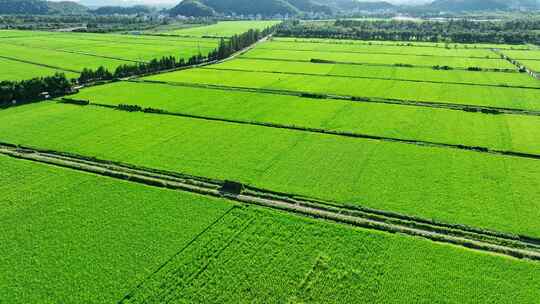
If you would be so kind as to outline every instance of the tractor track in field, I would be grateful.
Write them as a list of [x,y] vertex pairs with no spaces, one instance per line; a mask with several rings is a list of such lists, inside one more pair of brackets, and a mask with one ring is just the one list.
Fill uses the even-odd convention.
[[[488,154],[531,159],[536,159],[540,160],[540,154],[529,153],[512,151],[493,149],[487,147],[463,145],[464,144],[454,144],[413,139],[391,137],[367,134],[355,132],[334,130],[322,128],[310,127],[294,125],[288,125],[269,122],[255,121],[227,118],[200,115],[176,112],[172,112],[160,109],[152,109],[157,112],[143,112],[149,115],[164,115],[210,121],[214,121],[234,124],[247,125],[277,129],[281,129],[319,134],[351,138],[363,139],[404,144],[414,145],[422,147],[435,148],[441,148],[461,150]],[[117,110],[123,110],[118,106],[91,102],[87,105]],[[142,108],[138,105],[132,105]]]
[[485,106],[466,104],[459,104],[447,102],[432,102],[374,97],[370,97],[330,94],[326,93],[317,93],[279,89],[257,88],[252,87],[232,86],[213,84],[208,84],[184,82],[167,81],[143,79],[129,79],[130,82],[149,83],[185,87],[230,91],[234,91],[281,95],[303,97],[324,102],[325,99],[332,99],[352,102],[371,103],[388,104],[408,106],[423,107],[472,112],[492,115],[499,114],[535,116],[540,116],[540,110],[526,110],[510,108]]
[[526,259],[540,261],[540,238],[534,238],[504,233],[456,224],[451,224],[385,211],[373,209],[352,205],[345,205],[329,201],[267,190],[245,185],[242,191],[235,193],[227,192],[225,185],[231,182],[136,166],[54,151],[14,145],[7,143],[0,143],[0,154],[19,159],[41,163],[86,172],[150,186],[196,193],[203,195],[227,199],[249,205],[254,205],[296,214],[370,229],[419,237],[442,243],[447,243],[472,249]]
[[[467,86],[490,87],[507,88],[530,89],[540,90],[540,85],[539,87],[527,86],[505,85],[493,84],[485,84],[461,82],[451,82],[428,80],[419,80],[400,78],[379,77],[367,76],[340,75],[336,74],[322,74],[299,72],[270,71],[268,70],[256,70],[236,68],[228,68],[214,67],[208,66],[203,68],[209,70],[255,73],[283,74],[286,75],[312,76],[317,77],[330,77],[352,79],[360,79],[377,80],[392,81],[405,82],[420,83],[441,84],[462,85]],[[243,58],[239,58],[240,60]]]

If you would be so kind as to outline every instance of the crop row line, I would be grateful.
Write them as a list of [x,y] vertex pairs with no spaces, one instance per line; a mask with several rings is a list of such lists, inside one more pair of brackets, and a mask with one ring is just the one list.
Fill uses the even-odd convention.
[[78,155],[7,144],[0,144],[0,153],[14,158],[52,165],[162,188],[192,192],[204,195],[228,199],[250,205],[255,205],[310,217],[371,229],[394,233],[399,233],[421,237],[438,242],[448,243],[473,249],[540,261],[540,239],[487,230],[456,224],[451,224],[358,206],[354,207],[333,202],[276,192],[241,184],[236,182],[196,177],[173,172],[151,169],[115,162],[106,161]]
[[501,57],[492,58],[490,57],[472,56],[443,55],[423,54],[404,54],[389,52],[378,51],[374,52],[367,51],[335,50],[328,50],[320,49],[316,50],[310,49],[286,48],[262,47],[258,49],[271,50],[285,51],[300,52],[306,52],[329,53],[357,54],[380,55],[395,55],[402,56],[425,57],[453,58],[485,59],[486,60],[501,60]]
[[[277,123],[256,121],[216,117],[177,112],[173,112],[161,109],[149,108],[144,108],[138,105],[126,104],[116,105],[104,104],[89,102],[88,105],[130,112],[142,112],[152,115],[164,115],[211,121],[215,121],[234,124],[247,125],[277,129],[281,129],[343,137],[373,140],[413,145],[432,148],[441,148],[463,150],[489,154],[540,160],[540,154],[527,153],[511,151],[492,149],[485,147],[464,145],[412,139],[400,138],[366,134],[355,132],[342,131],[294,125],[281,124]],[[63,103],[79,105],[85,106],[82,100],[80,104],[76,101],[66,99],[66,101],[59,101]]]
[[423,83],[442,84],[462,85],[469,86],[491,87],[508,88],[533,89],[540,90],[540,87],[526,86],[507,85],[501,84],[484,84],[461,82],[442,81],[426,80],[419,80],[400,78],[383,77],[365,76],[343,75],[329,73],[327,74],[323,74],[300,72],[288,72],[278,71],[258,70],[235,68],[207,67],[204,69],[212,70],[235,71],[243,72],[260,73],[278,74],[291,75],[314,76],[319,77],[331,77],[353,79],[358,79],[381,80],[403,82]]
[[43,67],[54,69],[67,72],[80,73],[80,71],[68,69],[60,67],[44,64],[26,60],[19,59],[11,57],[0,55],[0,59],[4,59],[13,61],[25,63]]
[[401,99],[395,99],[375,97],[369,97],[320,93],[316,93],[290,90],[231,86],[183,82],[163,81],[143,79],[130,79],[129,82],[149,83],[169,85],[173,86],[188,87],[232,91],[251,92],[269,94],[294,96],[314,99],[319,100],[330,99],[354,102],[360,102],[386,104],[434,108],[469,112],[487,114],[504,114],[515,115],[540,116],[540,111],[532,110],[525,110],[509,108],[482,106],[466,104],[460,104],[445,102],[433,102],[417,101]]
[[401,64],[399,63],[393,64],[379,63],[357,62],[350,62],[334,61],[315,58],[307,59],[303,60],[299,59],[273,58],[265,57],[259,57],[244,55],[239,58],[271,61],[294,62],[307,63],[324,64],[347,65],[369,66],[378,67],[388,67],[415,68],[419,68],[428,69],[436,71],[445,71],[454,70],[472,72],[478,73],[483,71],[486,72],[514,73],[518,73],[518,70],[510,69],[484,68],[480,71],[476,70],[472,70],[468,68],[454,67],[449,67],[449,69],[440,68],[438,69],[434,69],[434,66],[426,65]]

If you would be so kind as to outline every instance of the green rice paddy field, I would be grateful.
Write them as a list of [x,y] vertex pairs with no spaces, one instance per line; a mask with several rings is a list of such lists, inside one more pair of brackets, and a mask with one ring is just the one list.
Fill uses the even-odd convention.
[[165,110],[176,113],[237,120],[274,123],[289,126],[298,126],[337,131],[343,131],[405,139],[409,139],[451,144],[461,144],[486,147],[493,149],[540,154],[540,116],[491,115],[422,107],[413,107],[367,103],[356,103],[345,101],[329,100],[322,102],[318,100],[293,96],[279,96],[268,94],[173,86],[165,84],[122,82],[104,86],[98,86],[83,90],[72,98],[86,100],[99,104],[112,105],[128,104]]
[[454,57],[469,57],[483,59],[500,59],[500,56],[488,49],[443,48],[441,47],[424,47],[372,44],[359,44],[355,43],[351,44],[321,43],[298,42],[292,41],[284,41],[279,39],[275,40],[273,39],[271,43],[267,43],[260,48],[263,49],[285,50],[306,51],[317,51],[326,52],[349,53],[386,54],[385,53],[422,56],[440,56],[453,58]]
[[[490,47],[512,52],[529,46],[458,45],[449,51],[444,44],[383,42],[275,38],[238,57],[220,64],[87,88],[68,98],[90,100],[90,106],[80,106],[49,101],[0,110],[0,142],[52,150],[211,178],[235,181],[270,190],[323,199],[350,206],[355,205],[540,239],[540,162],[537,158],[505,155],[428,145],[423,142],[481,147],[540,155],[540,117],[533,112],[496,115],[422,106],[299,97],[265,89],[389,99],[540,111],[539,82],[502,59],[491,58]],[[491,254],[404,235],[357,228],[183,192],[162,189],[0,156],[0,245],[0,303],[320,303],[536,303],[540,295],[540,267],[538,262]],[[173,34],[193,37],[142,36],[0,31],[0,57],[0,64],[41,59],[40,64],[77,71],[86,64],[115,65],[117,61],[144,60],[156,43],[155,53],[210,46],[218,41],[201,36],[229,36],[254,25],[226,22],[204,28],[193,28]],[[253,123],[269,123],[418,141],[418,144],[349,137],[258,125]],[[442,70],[388,66],[396,60],[427,66],[440,63],[468,68],[470,64],[513,69],[513,72]],[[114,106],[125,104],[211,118],[207,119],[117,110],[97,105]],[[310,64],[311,57],[325,55],[345,61],[369,60],[386,64]],[[34,72],[25,62],[29,75]]]
[[68,72],[51,68],[30,64],[19,62],[15,63],[11,61],[0,58],[0,71],[2,71],[0,74],[0,81],[8,80],[12,80],[17,81],[29,79],[35,77],[41,77],[53,75],[58,72],[59,73],[65,73],[67,77],[73,78],[77,76],[78,74],[72,72]]
[[[464,85],[439,83],[420,83],[375,79],[356,79],[328,76],[300,75],[275,73],[271,72],[227,71],[202,68],[151,76],[144,79],[155,81],[214,85],[260,89],[289,90],[295,92],[306,92],[352,96],[393,99],[437,103],[448,103],[528,110],[540,110],[540,103],[538,99],[539,89],[533,89],[498,87],[468,86]],[[256,70],[256,66],[252,65],[248,68]]]
[[355,45],[381,45],[386,46],[391,45],[425,47],[435,47],[447,49],[447,48],[454,49],[487,49],[516,50],[531,50],[536,48],[530,45],[516,45],[494,44],[487,44],[479,43],[475,44],[455,43],[439,43],[431,42],[391,41],[370,41],[358,40],[336,39],[314,38],[283,37],[273,37],[274,41],[294,42],[309,43],[318,43],[348,45],[354,44]]
[[0,249],[0,299],[13,303],[47,302],[82,303],[132,303],[235,302],[333,302],[338,303],[364,301],[387,303],[403,303],[428,299],[439,303],[450,299],[465,303],[504,303],[509,297],[523,303],[533,303],[537,299],[540,270],[535,263],[498,256],[413,238],[347,227],[256,208],[242,208],[223,200],[153,188],[0,156],[0,165],[6,174],[0,175],[0,188],[3,194],[0,239],[3,245]]
[[[185,59],[197,54],[206,54],[217,47],[218,43],[217,39],[144,36],[109,34],[63,33],[18,31],[0,31],[0,58],[5,69],[0,70],[0,78],[6,80],[18,80],[54,74],[53,70],[67,72],[71,78],[85,68],[95,69],[102,65],[112,71],[119,65],[150,61],[151,59],[172,56]],[[33,65],[38,72],[33,72],[29,65]],[[9,73],[15,69],[17,73]],[[45,69],[51,70],[47,73]]]
[[438,65],[441,66],[449,66],[453,68],[461,68],[478,67],[488,69],[514,69],[515,67],[507,61],[499,58],[488,58],[458,57],[426,56],[395,54],[376,54],[366,53],[342,52],[308,51],[277,49],[268,48],[270,49],[257,48],[243,56],[249,58],[280,59],[309,61],[312,59],[326,60],[349,63],[392,65],[404,64],[408,65],[430,67]]
[[386,66],[357,65],[337,64],[322,64],[307,62],[297,62],[274,60],[264,60],[244,58],[242,57],[238,59],[211,66],[214,69],[233,69],[241,71],[276,72],[281,73],[304,74],[309,74],[329,76],[336,76],[356,78],[390,79],[392,80],[434,82],[451,83],[492,86],[513,86],[529,88],[540,88],[540,82],[526,74],[520,73],[481,72],[477,73],[459,70],[454,70],[442,72],[428,68],[417,68]]
[[246,32],[251,29],[263,30],[279,23],[282,21],[275,21],[269,20],[267,21],[221,21],[215,24],[204,26],[199,26],[163,32],[166,34],[170,34],[187,36],[200,37],[231,37]]
[[107,109],[48,103],[3,110],[0,122],[0,137],[3,141],[73,153],[202,176],[235,180],[273,190],[362,205],[451,222],[534,236],[539,236],[538,205],[540,194],[537,177],[540,172],[540,163],[536,160],[441,148],[434,148],[394,143],[243,125],[161,115],[123,112]]

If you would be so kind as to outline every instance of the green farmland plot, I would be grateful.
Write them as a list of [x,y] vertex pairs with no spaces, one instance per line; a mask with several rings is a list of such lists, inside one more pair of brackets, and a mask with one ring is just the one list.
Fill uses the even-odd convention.
[[239,58],[234,60],[211,66],[211,68],[220,69],[230,69],[250,71],[272,72],[295,73],[302,73],[333,76],[377,78],[387,79],[421,81],[432,82],[455,83],[476,84],[481,85],[522,86],[540,88],[540,81],[537,80],[524,73],[510,73],[490,72],[486,71],[480,72],[472,72],[459,70],[439,71],[428,68],[419,68],[380,66],[336,64],[323,64],[307,62],[292,62],[273,60],[262,60],[243,58]]
[[391,45],[367,44],[347,44],[325,43],[314,43],[302,42],[284,41],[276,40],[264,44],[259,47],[260,49],[277,50],[311,51],[352,53],[357,52],[361,53],[384,54],[413,55],[423,56],[462,57],[487,58],[500,58],[500,56],[487,49],[444,48],[440,47],[426,47],[404,46]]
[[2,38],[6,38],[27,37],[31,37],[39,35],[40,36],[47,36],[55,34],[53,32],[39,31],[31,31],[11,30],[0,30],[0,39]]
[[293,49],[289,50],[278,50],[272,49],[256,48],[242,56],[246,58],[252,58],[296,60],[310,61],[312,59],[326,60],[349,63],[389,65],[396,65],[400,64],[429,67],[436,66],[449,66],[453,68],[463,68],[476,67],[488,69],[516,69],[513,65],[505,60],[498,58],[486,59],[459,57],[415,56],[417,55],[389,54],[349,53],[330,52],[318,51],[297,51]]
[[540,72],[540,60],[520,60],[519,62],[521,63],[530,69],[534,70],[532,71]]
[[48,103],[43,103],[3,110],[0,114],[0,141],[16,143],[157,168],[222,179],[234,180],[277,191],[292,193],[366,206],[450,222],[539,237],[539,216],[540,186],[539,182],[540,164],[537,160],[450,149],[429,147],[308,133],[304,132],[141,113],[129,113],[89,106],[85,107]]
[[217,47],[217,40],[213,39],[205,39],[201,38],[197,40],[193,39],[180,40],[171,37],[169,40],[165,37],[135,39],[130,36],[122,35],[98,35],[78,34],[68,35],[64,34],[50,37],[44,37],[5,39],[0,42],[6,44],[41,49],[71,52],[75,52],[103,57],[108,57],[126,60],[145,61],[166,56],[174,56],[180,58],[188,58],[199,53],[205,55]]
[[[186,59],[198,54],[206,55],[218,46],[218,39],[145,36],[110,34],[62,33],[32,32],[20,31],[22,35],[17,35],[17,31],[11,32],[0,40],[0,59],[5,60],[9,58],[12,62],[9,68],[0,70],[0,77],[7,80],[17,80],[27,75],[24,79],[40,76],[48,74],[42,69],[50,68],[70,72],[79,72],[86,68],[95,69],[102,65],[112,71],[119,65],[150,61],[154,58],[158,59],[165,56],[172,56]],[[27,64],[41,65],[41,72],[36,68],[35,74],[28,72]],[[20,70],[12,74],[10,71],[20,66]]]
[[540,109],[540,104],[538,100],[539,89],[531,89],[496,87],[486,87],[450,84],[426,83],[415,83],[390,80],[368,79],[355,79],[326,76],[314,76],[281,74],[262,72],[234,71],[224,71],[208,69],[193,69],[157,75],[146,78],[149,80],[242,87],[265,89],[287,90],[303,92],[334,94],[340,95],[397,99],[438,103],[450,103],[508,108],[514,109],[535,110]]
[[432,47],[456,49],[491,49],[514,50],[528,50],[532,47],[528,45],[494,44],[486,44],[480,43],[474,44],[452,43],[419,42],[403,41],[369,41],[359,40],[337,39],[315,38],[303,38],[277,37],[272,40],[283,42],[289,42],[318,43],[348,45],[380,45],[384,46],[393,45],[411,47],[409,46],[424,47]]
[[29,48],[20,46],[3,44],[0,49],[0,57],[5,57],[26,62],[44,65],[68,71],[79,72],[86,68],[98,68],[100,65],[113,70],[119,65],[131,63],[128,61],[91,56],[80,54],[67,53],[59,51]]
[[163,303],[166,298],[170,303],[249,302],[325,301],[329,299],[337,303],[362,301],[402,303],[425,299],[435,302],[449,300],[465,303],[489,302],[503,304],[509,297],[521,303],[533,303],[539,295],[537,289],[540,269],[533,262],[471,251],[461,248],[403,236],[365,230],[254,208],[234,208],[232,203],[181,192],[174,192],[0,156],[2,201],[0,262],[0,301],[10,303]]
[[430,108],[366,103],[355,103],[344,101],[329,100],[322,102],[314,99],[291,96],[277,96],[270,94],[228,91],[174,86],[164,84],[121,82],[108,85],[92,87],[84,90],[71,98],[87,100],[96,103],[109,105],[130,104],[165,110],[172,112],[218,118],[271,123],[324,129],[329,130],[355,132],[364,134],[454,144],[488,147],[494,149],[540,154],[540,116],[488,115]]
[[7,80],[14,80],[16,81],[29,79],[37,77],[51,76],[58,72],[65,73],[68,78],[73,78],[77,76],[75,73],[67,72],[45,67],[21,62],[17,61],[8,60],[0,58],[0,71],[2,71],[0,74],[0,81]]
[[532,262],[518,261],[497,256],[472,252],[467,250],[389,234],[370,232],[268,211],[235,209],[182,253],[174,258],[133,292],[132,297],[123,303],[222,303],[395,303],[484,303],[504,303],[510,298],[521,303],[534,303],[540,294],[536,287],[540,282],[540,268]]
[[0,244],[0,303],[115,303],[185,245],[231,208],[231,203],[190,194],[159,189],[73,171],[0,156],[0,189],[2,196],[0,203]]
[[519,60],[540,60],[540,50],[520,51],[504,50],[503,53],[512,59]]
[[264,29],[280,23],[280,21],[222,21],[212,25],[202,26],[198,27],[194,27],[164,32],[167,34],[181,35],[197,37],[231,37],[235,35],[241,34],[251,29],[265,30]]

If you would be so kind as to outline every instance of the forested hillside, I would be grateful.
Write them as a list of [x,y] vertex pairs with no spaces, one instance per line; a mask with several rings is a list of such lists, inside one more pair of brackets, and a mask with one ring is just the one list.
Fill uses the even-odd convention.
[[82,14],[87,12],[88,8],[75,2],[70,1],[54,2],[38,0],[0,0],[0,15],[6,15],[21,14],[30,15],[65,14]]

